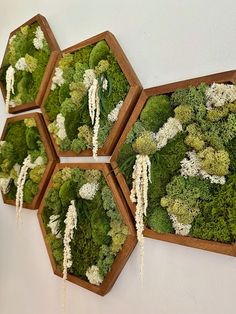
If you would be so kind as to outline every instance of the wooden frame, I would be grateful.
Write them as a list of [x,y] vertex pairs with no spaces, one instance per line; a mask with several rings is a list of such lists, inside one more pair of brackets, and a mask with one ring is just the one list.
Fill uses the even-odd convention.
[[[3,61],[8,50],[9,42],[10,38],[18,31],[19,31],[22,26],[34,24],[32,23],[37,22],[43,31],[51,52],[41,83],[36,97],[34,101],[30,103],[18,105],[18,106],[9,108],[9,113],[17,113],[25,111],[34,109],[40,107],[44,96],[45,90],[48,84],[50,77],[52,71],[53,71],[56,60],[59,53],[60,49],[52,31],[45,17],[39,14],[37,14],[29,20],[13,31],[10,34],[1,65],[1,69],[3,65]],[[6,96],[6,89],[0,81],[0,86],[3,96],[5,102]]]
[[[57,171],[66,167],[74,168],[87,169],[97,169],[102,171],[107,183],[111,190],[115,201],[125,224],[128,226],[129,233],[125,242],[121,250],[116,257],[112,265],[111,270],[107,275],[101,285],[99,286],[94,285],[86,281],[81,279],[77,276],[68,274],[67,280],[93,292],[102,296],[108,293],[114,284],[119,275],[133,250],[137,242],[136,237],[136,233],[134,228],[133,219],[129,211],[128,207],[124,198],[121,191],[118,186],[114,176],[111,172],[111,167],[107,164],[95,163],[80,163],[82,164],[74,163],[65,163],[61,164],[57,164],[53,174],[57,172]],[[42,213],[44,206],[44,198],[40,205],[38,213],[38,217],[43,236],[54,273],[55,274],[63,278],[62,272],[58,268],[55,262],[54,258],[52,254],[51,248],[46,239],[46,231],[43,222],[42,217]],[[47,195],[53,181],[50,181],[45,193]]]
[[[121,188],[133,215],[135,215],[136,205],[130,201],[130,191],[125,179],[119,169],[119,167],[116,161],[120,150],[129,132],[139,116],[147,100],[150,96],[164,94],[173,92],[177,89],[182,88],[186,88],[190,86],[197,86],[203,82],[210,84],[214,82],[219,83],[231,83],[236,84],[236,70],[205,76],[164,85],[143,90],[135,108],[119,140],[111,158],[111,165]],[[166,234],[158,233],[146,227],[143,234],[147,237],[160,240],[191,247],[223,254],[234,256],[236,256],[236,244],[227,244],[218,242],[199,239],[186,236],[182,236],[173,234]]]
[[[1,138],[1,140],[4,140],[7,130],[9,124],[15,122],[20,121],[26,118],[34,118],[36,122],[38,130],[47,154],[48,159],[48,163],[42,178],[38,186],[38,192],[33,199],[32,203],[23,203],[23,208],[33,209],[37,209],[43,196],[46,186],[50,178],[54,168],[58,159],[55,152],[49,136],[41,113],[30,113],[28,114],[18,115],[14,117],[7,118],[3,131]],[[16,202],[8,198],[2,193],[4,203],[9,204],[15,206]]]
[[[98,150],[98,155],[102,156],[106,156],[111,154],[126,123],[140,94],[142,88],[140,83],[130,64],[118,42],[113,34],[108,31],[106,31],[79,43],[62,51],[57,60],[55,67],[57,66],[58,62],[64,53],[72,53],[80,49],[85,47],[96,43],[101,40],[105,40],[110,48],[116,59],[129,84],[130,88],[118,117],[118,120],[114,124],[111,130],[107,139],[102,148]],[[64,152],[60,151],[58,146],[55,142],[55,140],[50,133],[53,144],[58,155],[64,157],[77,156],[92,156],[92,150],[90,149],[85,150],[78,154],[72,151],[68,151]],[[52,79],[54,75],[54,71],[53,71],[43,100],[41,108],[45,121],[47,125],[50,123],[46,112],[44,108],[45,103],[50,91]]]

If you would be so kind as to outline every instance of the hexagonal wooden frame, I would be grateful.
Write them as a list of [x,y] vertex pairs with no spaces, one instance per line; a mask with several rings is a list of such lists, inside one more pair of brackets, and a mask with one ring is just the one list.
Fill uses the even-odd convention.
[[[136,205],[130,201],[130,190],[122,173],[120,172],[119,167],[116,161],[120,150],[131,128],[138,118],[142,110],[146,103],[147,99],[151,96],[164,94],[173,92],[179,88],[186,88],[190,86],[197,86],[203,82],[210,84],[214,82],[219,83],[231,83],[236,84],[236,70],[234,70],[196,78],[173,83],[143,90],[135,108],[119,140],[111,158],[111,164],[114,172],[124,195],[133,215],[135,215]],[[155,239],[191,247],[214,252],[234,256],[236,256],[236,243],[231,244],[227,244],[214,241],[210,241],[206,240],[173,234],[168,234],[158,233],[145,226],[144,235],[147,237]]]
[[[128,226],[129,232],[126,240],[121,250],[116,257],[113,263],[110,271],[105,278],[100,286],[94,285],[74,275],[68,274],[67,280],[82,287],[102,296],[108,293],[114,284],[120,273],[125,265],[135,246],[137,242],[135,229],[133,222],[133,218],[129,211],[127,204],[112,172],[109,164],[95,163],[65,163],[61,164],[57,164],[53,173],[54,175],[57,171],[66,167],[74,168],[87,169],[97,169],[102,171],[107,183],[111,190],[115,201],[125,224]],[[38,211],[38,217],[43,236],[54,274],[63,277],[62,272],[58,268],[55,261],[52,253],[51,248],[46,239],[46,233],[44,225],[42,218],[42,213],[44,206],[44,198],[43,198]],[[52,180],[51,179],[46,190],[44,196],[46,196],[52,184]]]
[[[34,113],[24,114],[13,117],[7,118],[6,121],[1,138],[2,142],[4,140],[7,130],[8,125],[15,122],[20,121],[26,118],[34,118],[36,122],[39,133],[47,154],[48,159],[48,163],[42,178],[38,186],[38,192],[35,196],[33,200],[30,204],[24,202],[23,205],[24,208],[33,209],[37,209],[40,203],[44,193],[47,184],[50,179],[51,175],[58,160],[57,156],[55,152],[52,144],[45,124],[41,113]],[[4,203],[16,206],[15,200],[12,200],[2,193]]]
[[[39,14],[37,14],[29,20],[10,33],[10,34],[1,65],[2,69],[4,59],[8,49],[9,43],[10,38],[18,31],[19,31],[22,26],[34,24],[32,23],[37,22],[43,31],[51,52],[41,83],[39,88],[38,93],[34,101],[30,103],[18,105],[15,107],[10,107],[9,110],[10,113],[17,113],[25,111],[34,109],[40,107],[43,99],[44,95],[46,89],[52,72],[59,53],[60,49],[52,31],[45,17]],[[6,90],[1,81],[0,83],[0,88],[2,92],[5,101],[6,95]]]
[[[98,156],[107,156],[111,154],[126,123],[139,96],[142,89],[141,85],[132,67],[115,37],[110,31],[106,31],[104,32],[92,37],[62,51],[58,57],[55,67],[57,66],[58,62],[64,53],[72,53],[80,49],[90,45],[94,44],[101,40],[105,40],[115,57],[130,86],[129,91],[125,99],[117,121],[113,125],[109,134],[102,148],[98,149]],[[50,133],[53,144],[58,156],[66,157],[75,156],[92,156],[92,150],[90,149],[85,150],[78,154],[72,151],[65,151],[67,152],[60,151],[58,146],[55,142],[55,140]],[[44,108],[45,103],[50,91],[52,80],[55,71],[53,71],[45,93],[41,108],[47,126],[50,122],[46,112]]]

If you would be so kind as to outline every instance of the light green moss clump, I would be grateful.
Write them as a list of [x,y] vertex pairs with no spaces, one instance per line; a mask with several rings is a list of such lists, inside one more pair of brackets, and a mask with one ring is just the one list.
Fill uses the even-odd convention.
[[198,157],[200,158],[201,162],[201,167],[208,173],[212,175],[214,175],[223,176],[228,174],[229,170],[230,161],[228,152],[224,150],[218,150],[218,151],[211,147],[208,147],[202,151],[198,153]]
[[155,141],[151,132],[147,132],[147,131],[143,133],[134,141],[134,142],[132,146],[135,152],[142,155],[149,155],[154,154],[157,150],[157,145]]

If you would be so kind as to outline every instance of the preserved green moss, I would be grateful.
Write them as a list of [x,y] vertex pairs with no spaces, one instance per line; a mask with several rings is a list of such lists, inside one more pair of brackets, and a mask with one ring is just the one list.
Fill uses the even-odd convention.
[[172,113],[172,109],[170,101],[168,96],[164,95],[160,95],[158,96],[151,96],[147,101],[140,115],[140,120],[143,124],[146,130],[152,131],[153,132],[157,132],[161,126],[165,123]]

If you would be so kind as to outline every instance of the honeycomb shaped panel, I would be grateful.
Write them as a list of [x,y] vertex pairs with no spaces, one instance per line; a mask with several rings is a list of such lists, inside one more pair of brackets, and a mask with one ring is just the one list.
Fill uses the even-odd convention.
[[[236,220],[234,219],[236,212],[233,184],[235,176],[235,156],[236,152],[235,139],[235,97],[236,71],[230,71],[178,82],[148,89],[143,91],[114,151],[111,160],[111,164],[124,195],[134,216],[136,211],[136,204],[131,201],[130,194],[132,187],[132,175],[137,156],[143,152],[152,151],[150,155],[151,167],[151,180],[148,184],[148,204],[144,235],[148,237],[196,248],[229,255],[236,256],[235,233]],[[214,107],[214,102],[225,97],[225,102],[221,108]],[[176,119],[180,122],[182,131],[176,132],[175,128]],[[225,84],[229,87],[226,92],[222,92],[223,85],[213,85],[213,83]],[[197,168],[196,173],[191,173],[193,166],[192,162]],[[215,160],[208,162],[211,157]],[[190,165],[188,169],[183,166]],[[172,121],[168,118],[172,117]]]
[[[113,34],[107,31],[62,51],[55,66],[55,70],[52,75],[43,101],[42,108],[43,115],[47,125],[51,133],[51,137],[58,156],[92,156],[92,137],[94,129],[95,117],[92,123],[92,117],[93,113],[90,112],[89,105],[93,106],[93,101],[99,104],[99,109],[100,113],[99,117],[98,136],[97,140],[98,146],[98,155],[110,155],[113,150],[137,99],[141,91],[141,86],[133,70],[124,53]],[[64,125],[64,130],[60,132],[59,131]]]
[[39,165],[33,169],[28,171],[24,188],[24,200],[23,207],[31,209],[36,209],[39,205],[47,184],[57,161],[57,157],[46,128],[42,115],[39,113],[29,113],[7,118],[1,138],[1,148],[0,152],[1,164],[1,179],[9,179],[8,186],[3,194],[2,191],[3,200],[5,204],[15,205],[17,179],[22,165],[25,158],[29,155],[31,156],[31,161],[34,162],[38,157]]
[[6,74],[9,67],[11,66],[15,69],[14,80],[14,94],[12,90],[10,94],[9,109],[9,113],[16,113],[25,111],[40,107],[53,68],[60,50],[52,31],[46,19],[42,15],[38,14],[13,31],[11,32],[7,45],[0,70],[0,85],[4,99],[7,97],[6,84]]
[[[68,269],[68,273],[67,280],[100,295],[105,295],[112,287],[134,248],[136,244],[136,237],[133,224],[133,220],[126,203],[108,164],[84,164],[69,163],[65,164],[57,164],[42,201],[38,213],[39,221],[53,270],[56,275],[63,277],[63,261],[65,257],[63,253],[65,246],[65,236],[67,228],[65,222],[69,208],[73,202],[76,209],[76,228],[70,244],[71,256],[71,265]],[[95,268],[99,280],[90,277],[87,273],[91,267]]]

